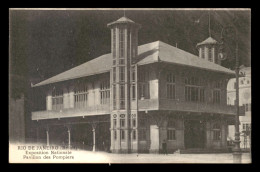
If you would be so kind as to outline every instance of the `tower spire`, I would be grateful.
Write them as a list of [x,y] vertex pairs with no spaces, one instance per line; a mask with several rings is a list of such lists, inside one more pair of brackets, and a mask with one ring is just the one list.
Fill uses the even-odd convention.
[[211,37],[211,33],[210,22],[210,10],[209,12],[209,37]]

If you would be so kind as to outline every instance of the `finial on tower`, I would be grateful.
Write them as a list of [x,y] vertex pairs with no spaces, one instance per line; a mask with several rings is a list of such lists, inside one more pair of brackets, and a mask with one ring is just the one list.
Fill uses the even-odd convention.
[[211,33],[210,24],[210,10],[209,12],[209,37],[211,37]]

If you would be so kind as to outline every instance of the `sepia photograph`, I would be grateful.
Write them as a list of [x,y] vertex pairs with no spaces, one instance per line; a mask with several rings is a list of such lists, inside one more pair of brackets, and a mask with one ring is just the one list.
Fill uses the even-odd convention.
[[245,8],[105,8],[9,8],[9,159],[9,163],[104,163],[109,164],[128,163],[195,164],[252,164],[251,147],[251,9]]

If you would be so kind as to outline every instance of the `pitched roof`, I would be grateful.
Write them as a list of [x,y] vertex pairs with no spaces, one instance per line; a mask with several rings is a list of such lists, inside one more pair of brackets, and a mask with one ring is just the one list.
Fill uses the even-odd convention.
[[[137,64],[140,65],[159,62],[159,61],[176,64],[194,67],[209,70],[234,75],[234,71],[232,71],[224,67],[219,65],[202,59],[197,56],[165,43],[160,41],[154,42],[138,46],[138,59]],[[112,57],[110,53],[98,57],[71,69],[52,77],[32,86],[34,87],[44,85],[57,82],[69,80],[87,76],[103,73],[110,71],[112,64]]]
[[115,21],[107,24],[108,27],[110,27],[115,24],[129,23],[130,24],[136,25],[140,27],[140,24],[135,23],[135,22],[128,18],[124,16],[125,17],[122,17]]
[[208,38],[200,43],[197,44],[197,46],[208,44],[217,44],[217,41],[211,37]]

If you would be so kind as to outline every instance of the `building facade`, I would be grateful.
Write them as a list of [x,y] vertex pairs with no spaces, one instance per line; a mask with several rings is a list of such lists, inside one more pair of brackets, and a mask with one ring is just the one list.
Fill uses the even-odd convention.
[[34,85],[35,100],[47,108],[36,108],[32,113],[32,120],[36,122],[37,138],[38,142],[43,142],[47,144],[64,144],[70,146],[76,146],[83,149],[106,150],[115,153],[147,152],[158,153],[162,147],[162,142],[166,141],[170,152],[180,149],[227,149],[228,125],[234,124],[235,107],[227,104],[227,81],[235,76],[234,72],[221,66],[216,57],[218,44],[211,37],[197,45],[200,53],[199,57],[162,42],[158,41],[138,46],[138,30],[142,26],[125,17],[123,17],[107,25],[111,31],[111,53],[103,55],[83,64]]
[[[239,116],[240,123],[239,127],[240,135],[240,147],[246,149],[251,147],[251,96],[251,67],[245,67],[240,70],[240,72],[244,75],[243,77],[239,77],[239,106],[244,106],[245,112],[243,116]],[[235,105],[236,97],[236,90],[235,88],[236,82],[235,78],[233,78],[229,80],[227,87],[227,104],[230,105]],[[235,127],[231,124],[229,127],[229,138],[230,140],[234,140]]]

